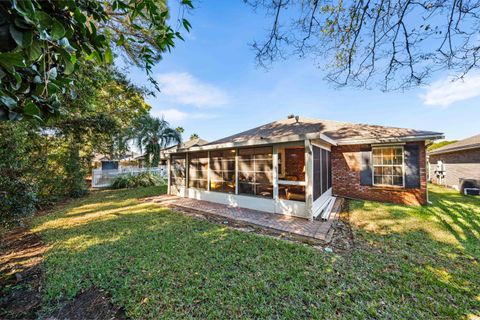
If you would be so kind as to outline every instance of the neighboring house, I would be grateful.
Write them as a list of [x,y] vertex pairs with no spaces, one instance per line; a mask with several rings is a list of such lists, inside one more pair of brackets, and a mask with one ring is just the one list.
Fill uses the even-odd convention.
[[137,152],[129,151],[124,155],[118,158],[114,159],[107,155],[98,153],[93,155],[92,164],[92,168],[101,168],[104,170],[118,169],[120,167],[132,167],[138,166],[137,158],[140,156]]
[[430,172],[429,171],[430,180],[434,183],[451,187],[459,190],[465,187],[480,187],[480,134],[434,150],[428,153]]
[[425,141],[443,138],[442,133],[380,126],[301,118],[297,116],[271,123],[200,146],[180,148],[171,154],[169,165],[169,193],[175,195],[270,212],[297,216],[311,219],[319,214],[327,202],[331,202],[332,196],[390,202],[402,204],[422,205],[427,203],[426,165]]
[[187,141],[178,145],[171,146],[161,150],[160,155],[160,160],[161,158],[160,164],[162,165],[166,165],[170,154],[175,152],[179,149],[185,149],[187,148],[200,146],[204,145],[208,143],[209,142],[205,140],[200,138],[195,138]]

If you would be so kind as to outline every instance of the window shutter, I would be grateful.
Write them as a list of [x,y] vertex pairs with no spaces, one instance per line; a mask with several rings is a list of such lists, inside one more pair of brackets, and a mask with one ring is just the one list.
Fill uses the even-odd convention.
[[371,186],[372,184],[372,177],[371,148],[365,148],[360,151],[361,162],[360,181],[360,185],[367,186]]
[[404,148],[405,152],[405,188],[420,188],[420,166],[419,162],[420,152],[419,145],[410,145],[406,144]]

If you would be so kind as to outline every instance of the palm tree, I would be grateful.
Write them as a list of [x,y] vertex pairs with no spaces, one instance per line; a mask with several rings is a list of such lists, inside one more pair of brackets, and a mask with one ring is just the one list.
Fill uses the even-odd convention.
[[134,130],[134,135],[137,145],[142,153],[145,149],[145,159],[147,166],[157,167],[160,161],[160,151],[164,148],[173,144],[177,144],[181,143],[181,134],[170,126],[168,122],[162,118],[156,118],[146,114],[137,120]]
[[199,135],[195,133],[192,133],[190,137],[190,140],[198,139],[199,137]]

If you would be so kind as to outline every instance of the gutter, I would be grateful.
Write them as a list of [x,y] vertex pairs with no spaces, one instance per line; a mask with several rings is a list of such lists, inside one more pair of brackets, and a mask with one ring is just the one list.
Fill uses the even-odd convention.
[[333,139],[321,133],[307,133],[309,134],[293,135],[273,138],[253,139],[245,141],[235,142],[231,142],[209,145],[199,146],[187,148],[179,149],[176,150],[177,153],[181,152],[192,151],[201,151],[223,149],[240,147],[255,146],[275,144],[288,142],[301,141],[309,139],[319,139],[324,141],[332,145],[337,145],[337,142]]
[[336,141],[338,145],[356,145],[361,144],[390,143],[409,142],[429,140],[443,139],[445,138],[443,134],[435,134],[433,135],[412,136],[408,136],[389,138],[378,138],[362,139],[340,140]]

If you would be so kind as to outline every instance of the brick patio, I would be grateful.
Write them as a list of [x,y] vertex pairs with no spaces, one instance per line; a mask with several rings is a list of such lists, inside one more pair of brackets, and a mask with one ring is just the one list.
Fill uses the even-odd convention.
[[274,214],[266,212],[242,208],[204,201],[168,195],[161,196],[145,199],[148,201],[154,202],[162,205],[179,207],[215,215],[241,222],[292,234],[328,242],[332,235],[331,225],[337,217],[341,207],[341,199],[337,198],[335,203],[329,220],[325,221],[310,220],[278,214]]

